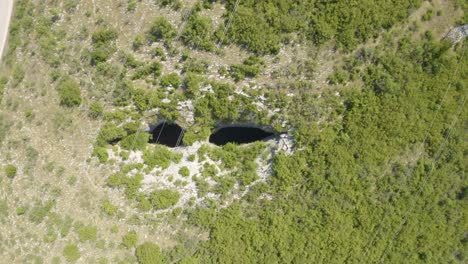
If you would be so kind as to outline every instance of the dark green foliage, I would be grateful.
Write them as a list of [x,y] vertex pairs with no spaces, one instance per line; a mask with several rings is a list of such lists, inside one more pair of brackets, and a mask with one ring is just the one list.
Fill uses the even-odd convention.
[[93,156],[96,156],[102,164],[108,161],[109,155],[106,148],[102,147],[96,147],[93,151]]
[[100,130],[96,140],[96,144],[99,146],[105,146],[108,144],[112,144],[116,143],[126,136],[127,134],[124,128],[116,126],[115,124],[111,123],[106,123]]
[[[224,83],[211,82],[212,89],[214,90],[214,93],[207,93],[203,98],[199,98],[195,105],[195,118],[198,123],[206,126],[210,124],[215,120],[219,121],[230,122],[244,120],[249,120],[257,111],[252,103],[252,99],[236,94],[233,87]],[[232,100],[229,99],[230,95]]]
[[5,175],[9,178],[14,178],[17,174],[17,168],[13,165],[9,164],[11,165],[6,165],[4,171],[5,169]]
[[120,172],[119,172],[110,176],[107,180],[107,185],[111,187],[119,188],[120,187],[124,187],[127,198],[132,199],[136,198],[138,193],[138,189],[139,189],[141,185],[141,181],[143,180],[143,175],[139,174],[136,175],[132,177],[128,177],[124,174]]
[[124,149],[129,150],[143,150],[145,149],[150,137],[150,134],[145,132],[137,132],[126,137],[120,142],[120,146]]
[[142,67],[138,68],[135,73],[132,77],[133,80],[138,79],[140,79],[147,76],[151,76],[155,81],[161,74],[162,70],[163,67],[162,64],[156,61]]
[[116,31],[112,29],[109,29],[101,28],[97,30],[92,34],[92,41],[93,45],[105,45],[112,41],[116,39],[118,35]]
[[180,76],[176,73],[172,73],[162,76],[160,82],[161,86],[165,87],[169,87],[170,86],[174,88],[178,88],[182,83],[182,80]]
[[247,77],[249,78],[253,78],[257,76],[259,74],[261,65],[263,65],[263,61],[261,61],[258,57],[254,56],[250,56],[250,57],[246,59],[243,63],[244,64],[237,65],[233,65],[230,67],[231,77],[232,77],[237,81],[241,80]]
[[76,107],[80,105],[82,101],[81,95],[81,91],[78,83],[74,80],[70,78],[67,78],[63,80],[58,84],[57,88],[59,95],[60,100],[60,104],[67,107]]
[[90,53],[90,57],[92,65],[96,65],[103,62],[107,61],[109,58],[116,50],[114,42],[118,35],[116,31],[112,29],[100,28],[93,33],[92,38],[92,49]]
[[132,97],[132,93],[134,89],[133,85],[129,81],[123,80],[118,82],[112,94],[112,99],[115,105],[118,106],[127,106],[131,101]]
[[138,242],[138,236],[136,232],[137,231],[131,231],[127,233],[127,234],[123,236],[122,241],[122,245],[129,249],[135,247]]
[[134,40],[132,46],[133,44],[133,49],[136,50],[140,49],[145,43],[145,37],[142,35],[137,35]]
[[177,163],[181,161],[182,155],[171,152],[167,147],[157,145],[153,147],[155,148],[145,150],[143,153],[143,158],[145,162],[145,163],[149,168],[153,168],[156,166],[158,166],[164,169],[169,167],[170,163],[173,162]]
[[199,49],[207,51],[211,51],[214,49],[213,36],[213,31],[211,18],[203,17],[197,14],[193,14],[189,19],[182,33],[181,38],[184,43],[192,48]]
[[110,201],[106,200],[102,203],[101,207],[102,209],[106,214],[110,216],[115,215],[118,209],[118,207],[112,204]]
[[[448,51],[444,45],[426,37],[422,42],[404,38],[395,43],[390,40],[375,49],[372,60],[364,59],[367,65],[358,71],[363,85],[344,92],[340,98],[332,94],[324,94],[324,100],[319,102],[309,92],[298,96],[290,106],[290,114],[294,115],[295,136],[296,150],[293,155],[278,154],[272,164],[273,173],[270,186],[254,185],[245,199],[250,203],[236,202],[225,209],[200,208],[188,213],[189,222],[210,231],[210,240],[203,243],[195,255],[201,263],[324,263],[328,262],[345,263],[379,262],[398,263],[426,263],[464,262],[465,226],[462,215],[467,201],[459,199],[466,193],[462,188],[466,187],[464,142],[466,107],[462,107],[466,86],[457,84],[466,75],[468,58],[461,55],[466,47]],[[207,151],[212,158],[218,157],[231,166],[236,166],[230,155],[235,149],[228,151]],[[333,109],[329,116],[332,122],[317,124],[324,115],[323,109]],[[261,193],[267,193],[272,199],[259,199]],[[453,87],[445,92],[451,82]]]
[[191,73],[186,73],[184,81],[184,85],[186,92],[187,97],[191,98],[195,98],[199,93],[200,87],[204,79],[199,75]]
[[184,67],[183,70],[185,74],[190,73],[203,74],[207,72],[209,65],[209,64],[207,61],[203,60],[193,59],[189,59],[184,63]]
[[165,190],[159,190],[152,192],[149,198],[154,209],[156,210],[169,208],[175,205],[179,201],[180,195],[178,192],[167,189],[163,189]]
[[176,35],[176,31],[174,27],[163,17],[160,17],[156,18],[151,27],[149,34],[149,39],[154,42],[162,40],[164,41],[171,42],[171,41]]
[[93,103],[92,101],[89,107],[89,112],[88,114],[91,118],[96,119],[102,116],[104,111],[103,105],[99,102],[95,101]]
[[68,262],[76,262],[81,256],[80,250],[76,244],[69,244],[63,248],[63,254],[65,258]]
[[150,242],[145,242],[137,247],[135,253],[135,257],[136,255],[139,264],[159,264],[164,263],[166,262],[164,257],[161,252],[159,247],[156,245]]
[[186,177],[188,177],[190,174],[190,169],[189,171],[188,167],[184,166],[180,168],[178,172],[181,176]]
[[220,28],[218,38],[226,42],[231,39],[236,43],[258,54],[278,53],[282,41],[287,42],[291,37],[291,33],[299,34],[303,38],[311,40],[316,44],[321,44],[332,38],[336,39],[337,45],[346,49],[351,49],[361,42],[373,37],[382,29],[386,29],[407,17],[411,8],[419,6],[421,1],[414,1],[404,0],[384,2],[371,0],[350,3],[349,1],[341,0],[332,2],[326,1],[269,0],[265,1],[241,1],[237,9],[233,20],[225,36],[221,35],[228,21],[229,15],[233,10],[236,0],[227,0],[226,4],[228,9],[224,26]]

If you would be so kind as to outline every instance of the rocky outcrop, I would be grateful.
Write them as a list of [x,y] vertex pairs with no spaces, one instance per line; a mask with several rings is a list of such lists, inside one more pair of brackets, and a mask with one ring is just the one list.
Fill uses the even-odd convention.
[[468,36],[468,24],[461,26],[451,29],[449,33],[445,36],[445,39],[447,39],[453,42],[453,43],[457,43],[461,41]]

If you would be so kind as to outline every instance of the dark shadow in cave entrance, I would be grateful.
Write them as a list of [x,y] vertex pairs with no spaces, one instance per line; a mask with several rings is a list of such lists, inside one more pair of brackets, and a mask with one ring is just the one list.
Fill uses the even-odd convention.
[[273,132],[269,132],[257,127],[247,126],[237,125],[239,126],[231,126],[223,127],[217,130],[212,134],[210,135],[209,142],[220,146],[224,145],[228,143],[244,144],[251,143],[257,141],[265,140],[275,135]]
[[149,143],[159,144],[164,145],[170,147],[177,147],[182,145],[183,139],[183,134],[184,130],[178,125],[174,123],[163,122],[158,125],[151,131],[152,137]]

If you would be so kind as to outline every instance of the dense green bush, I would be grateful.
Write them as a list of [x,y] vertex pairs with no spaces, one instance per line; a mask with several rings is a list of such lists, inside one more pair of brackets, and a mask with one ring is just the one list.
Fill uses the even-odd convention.
[[190,171],[188,167],[186,166],[184,166],[180,168],[178,172],[181,176],[186,177],[188,177],[190,175]]
[[180,154],[174,153],[170,151],[167,147],[157,145],[152,148],[153,149],[148,149],[143,152],[143,158],[146,165],[151,169],[157,166],[158,166],[164,169],[169,167],[172,161],[173,162],[177,163],[181,161],[182,155]]
[[5,175],[9,178],[14,178],[17,174],[17,168],[13,165],[10,164],[10,165],[5,166]]
[[135,253],[135,257],[136,255],[139,264],[154,264],[165,263],[166,261],[160,250],[160,248],[156,245],[150,242],[145,242],[137,247]]
[[113,29],[99,28],[92,34],[92,41],[93,45],[105,45],[114,40],[118,37],[118,35],[117,31],[113,30]]
[[249,78],[253,78],[257,76],[259,74],[261,65],[263,65],[263,61],[261,61],[258,57],[254,56],[250,56],[250,57],[246,59],[243,63],[243,64],[236,65],[232,65],[230,68],[231,76],[232,77],[237,81],[241,80],[247,77]]
[[106,182],[108,186],[117,188],[122,187],[124,187],[127,198],[132,199],[136,198],[138,194],[138,191],[141,186],[141,183],[143,179],[143,175],[139,174],[136,175],[132,177],[128,177],[124,174],[121,172],[119,172],[112,175],[108,178]]
[[118,207],[112,204],[110,201],[106,200],[101,204],[101,207],[104,212],[105,213],[110,216],[115,215],[118,209]]
[[120,146],[124,149],[129,150],[144,150],[146,147],[150,137],[150,134],[145,132],[137,132],[126,137],[120,142]]
[[96,65],[103,62],[107,61],[109,58],[116,50],[114,42],[118,35],[116,31],[112,29],[100,28],[93,33],[92,38],[92,49],[90,53],[90,57],[92,65]]
[[326,1],[311,1],[281,0],[251,1],[240,2],[226,36],[222,34],[235,5],[236,0],[226,0],[227,9],[225,25],[220,28],[218,38],[227,43],[231,39],[236,43],[258,54],[278,53],[281,42],[288,42],[292,37],[293,33],[298,34],[301,38],[310,40],[317,44],[321,44],[335,37],[338,46],[347,49],[351,49],[359,43],[375,36],[380,30],[389,28],[394,24],[403,20],[408,16],[411,9],[420,5],[421,1],[415,1],[405,0],[385,2],[368,0],[352,3],[342,0],[332,2]]
[[93,156],[96,156],[98,158],[99,162],[104,163],[108,161],[109,155],[106,148],[102,147],[95,147],[93,151]]
[[81,256],[80,250],[76,244],[69,244],[65,246],[63,250],[63,254],[65,258],[68,262],[76,262]]
[[182,33],[181,38],[184,43],[190,47],[207,51],[211,51],[214,49],[213,36],[213,28],[211,19],[207,17],[202,17],[197,14],[193,14],[189,19]]
[[154,209],[156,210],[169,208],[175,205],[179,200],[180,196],[179,192],[170,190],[169,189],[165,189],[163,190],[159,190],[152,192],[149,198],[151,202]]
[[172,73],[162,76],[160,82],[161,86],[166,87],[172,86],[173,88],[177,88],[182,84],[182,80],[180,76],[176,73]]
[[135,247],[138,242],[138,236],[136,232],[137,231],[131,231],[127,233],[127,234],[123,236],[122,241],[122,245],[129,249]]
[[106,123],[100,130],[96,140],[97,145],[100,146],[105,146],[108,144],[112,144],[116,143],[126,136],[127,134],[123,127],[118,127],[118,126],[112,123]]
[[176,31],[174,27],[163,17],[157,17],[153,23],[149,32],[149,39],[154,42],[162,40],[164,41],[171,42],[171,41],[176,35]]
[[74,80],[70,78],[67,78],[63,80],[58,84],[57,88],[59,95],[60,100],[60,104],[67,107],[76,107],[80,105],[82,101],[81,94],[81,92],[79,84]]
[[102,104],[100,102],[94,101],[95,102],[91,102],[89,108],[89,112],[88,114],[91,118],[96,119],[102,116],[104,112],[104,108]]

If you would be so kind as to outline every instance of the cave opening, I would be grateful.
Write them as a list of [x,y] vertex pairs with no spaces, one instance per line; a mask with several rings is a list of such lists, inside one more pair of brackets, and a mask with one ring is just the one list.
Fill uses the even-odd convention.
[[228,126],[220,128],[210,135],[209,142],[219,146],[227,145],[225,144],[229,143],[242,144],[246,144],[258,141],[266,140],[275,135],[275,133],[267,131],[263,129],[257,127],[237,125],[238,126]]
[[149,143],[165,145],[172,148],[182,146],[183,144],[183,139],[184,131],[182,127],[175,123],[162,122],[155,127],[151,132],[152,136]]

